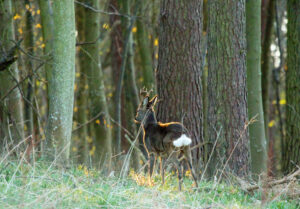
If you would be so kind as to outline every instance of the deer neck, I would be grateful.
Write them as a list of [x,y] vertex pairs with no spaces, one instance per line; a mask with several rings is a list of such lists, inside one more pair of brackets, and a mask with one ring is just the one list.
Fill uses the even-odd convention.
[[144,129],[148,129],[146,128],[150,126],[148,125],[152,125],[157,124],[156,115],[155,117],[155,112],[153,110],[149,110],[149,111],[145,119],[145,121],[143,125]]

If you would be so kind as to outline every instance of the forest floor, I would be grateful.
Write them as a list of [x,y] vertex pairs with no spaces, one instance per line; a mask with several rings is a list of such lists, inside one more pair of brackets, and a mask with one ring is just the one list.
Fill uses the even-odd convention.
[[[42,161],[31,164],[26,164],[15,161],[10,161],[0,164],[0,208],[28,208],[32,209],[37,208],[229,208],[260,208],[261,204],[261,196],[260,192],[249,194],[242,191],[238,186],[222,183],[217,184],[213,182],[200,181],[199,191],[196,191],[190,178],[186,177],[184,180],[182,193],[178,191],[178,185],[176,176],[171,174],[166,174],[166,181],[165,185],[161,186],[161,179],[159,175],[155,175],[153,179],[153,185],[147,185],[147,178],[142,174],[137,174],[132,171],[128,177],[121,179],[113,176],[109,177],[103,177],[98,171],[90,169],[80,165],[66,170],[59,168],[55,168],[53,164]],[[263,208],[288,208],[293,209],[300,208],[299,200],[290,200],[283,195],[279,196],[269,201]]]

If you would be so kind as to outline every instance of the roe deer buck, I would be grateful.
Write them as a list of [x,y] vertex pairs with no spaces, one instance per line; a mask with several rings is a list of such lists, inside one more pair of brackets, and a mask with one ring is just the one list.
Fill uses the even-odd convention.
[[135,118],[136,122],[141,123],[144,133],[143,140],[145,148],[148,154],[149,170],[149,178],[151,178],[154,162],[151,163],[151,155],[159,156],[161,160],[161,166],[162,184],[164,184],[164,171],[166,163],[172,163],[176,166],[178,173],[179,187],[179,191],[181,191],[182,176],[181,161],[182,158],[186,160],[190,169],[193,178],[197,187],[198,187],[196,176],[194,170],[192,166],[192,161],[191,154],[190,145],[192,141],[189,137],[187,129],[182,124],[177,122],[163,123],[157,122],[155,114],[154,107],[157,101],[157,96],[154,96],[149,102],[149,92],[143,89],[140,93],[141,97],[141,102],[138,107],[136,116]]

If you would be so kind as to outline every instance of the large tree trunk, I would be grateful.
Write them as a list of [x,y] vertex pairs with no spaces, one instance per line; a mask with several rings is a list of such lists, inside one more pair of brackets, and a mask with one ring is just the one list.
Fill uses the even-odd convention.
[[58,1],[53,1],[53,15],[54,25],[52,63],[53,68],[51,70],[48,74],[48,86],[49,108],[47,131],[47,140],[51,141],[55,150],[54,154],[56,158],[58,158],[60,163],[68,164],[69,156],[69,152],[72,128],[73,105],[74,97],[75,60],[75,25],[74,2],[73,0],[62,0]]
[[[178,0],[174,1],[166,0],[161,1],[160,20],[160,30],[159,39],[160,43],[157,76],[157,88],[159,100],[157,116],[159,121],[165,122],[176,121],[182,122],[190,132],[193,142],[192,146],[203,142],[202,93],[201,81],[202,65],[202,52],[201,48],[202,32],[202,1],[198,0],[182,1]],[[193,156],[196,168],[198,174],[202,156],[201,149],[198,148],[193,150]]]
[[261,1],[260,0],[256,1],[247,1],[246,6],[246,17],[247,21],[246,25],[247,43],[247,76],[248,98],[248,114],[249,120],[254,117],[256,121],[252,124],[249,125],[250,142],[251,156],[251,163],[252,175],[256,180],[261,173],[266,172],[267,166],[267,158],[266,143],[263,108],[262,103],[261,78],[261,14]]
[[245,16],[245,0],[226,0],[222,1],[212,0],[207,3],[209,8],[208,39],[208,104],[209,108],[208,113],[209,138],[211,143],[211,149],[216,142],[215,149],[211,151],[213,155],[209,165],[209,175],[214,176],[217,168],[226,168],[227,165],[231,171],[240,176],[246,176],[249,172],[249,140],[247,128],[247,113],[246,70],[246,49]]
[[[7,143],[11,145],[15,145],[24,138],[24,125],[23,121],[22,100],[20,92],[18,88],[15,88],[9,95],[0,102],[0,125],[1,123],[0,132],[0,152],[3,146],[3,145]],[[0,3],[0,41],[1,49],[6,51],[2,53],[7,53],[15,44],[11,41],[15,39],[14,34],[12,7],[11,0],[2,0]],[[7,94],[9,90],[17,84],[15,80],[19,80],[19,76],[17,66],[16,64],[12,64],[9,69],[6,69],[2,72],[0,72],[0,98]],[[0,57],[7,56],[4,54],[0,54]]]
[[287,3],[288,27],[287,52],[287,67],[288,67],[286,75],[286,99],[287,103],[286,108],[286,136],[283,145],[282,167],[282,171],[286,174],[296,169],[300,164],[300,0],[288,0]]
[[[99,119],[101,124],[93,124],[93,128],[95,132],[94,144],[96,149],[95,154],[95,165],[103,165],[103,161],[108,165],[108,169],[110,168],[112,143],[111,145],[111,133],[110,118],[107,105],[103,80],[103,74],[100,60],[99,51],[99,41],[95,40],[99,39],[100,31],[100,23],[99,14],[86,8],[85,27],[85,41],[90,42],[96,41],[96,43],[83,46],[86,51],[85,58],[87,61],[86,62],[87,79],[89,91],[89,95],[91,103],[91,116],[93,117],[102,112],[102,114]],[[94,8],[100,9],[99,2],[98,0],[90,0],[85,3],[87,3]]]

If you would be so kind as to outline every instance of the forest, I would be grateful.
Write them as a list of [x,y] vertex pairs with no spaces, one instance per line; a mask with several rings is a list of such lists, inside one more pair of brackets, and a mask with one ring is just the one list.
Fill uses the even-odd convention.
[[0,0],[0,208],[197,208],[300,208],[300,0],[88,0]]

